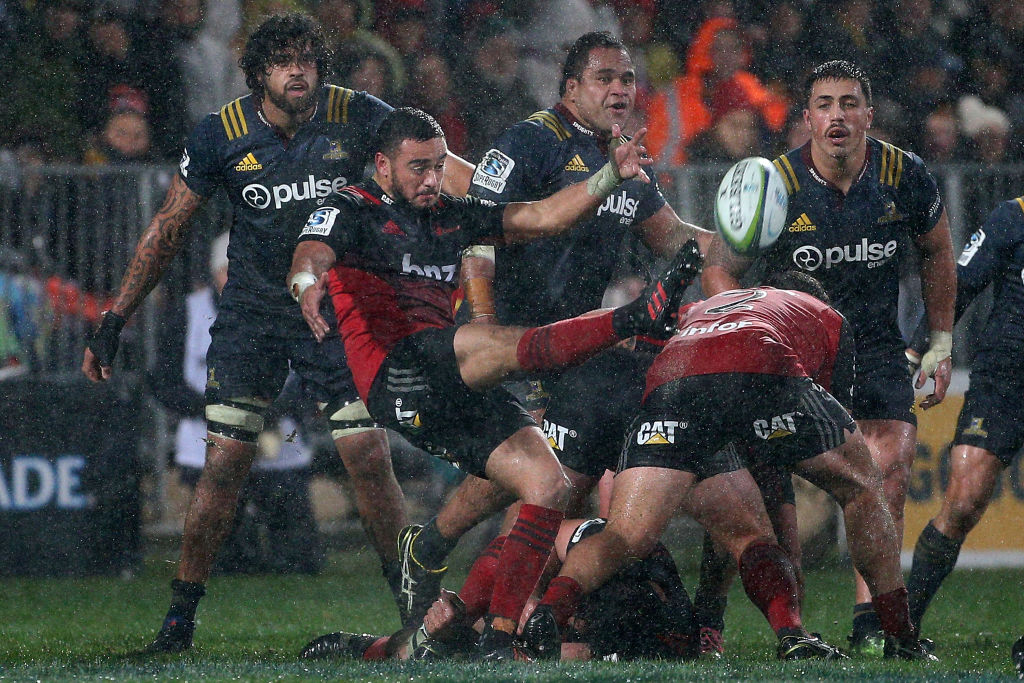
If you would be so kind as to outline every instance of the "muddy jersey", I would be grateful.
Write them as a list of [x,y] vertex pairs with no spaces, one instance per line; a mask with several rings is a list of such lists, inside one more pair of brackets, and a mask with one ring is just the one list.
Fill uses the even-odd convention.
[[230,262],[228,278],[221,300],[221,308],[255,312],[262,316],[301,316],[285,287],[295,241],[305,217],[316,207],[316,201],[361,178],[371,154],[372,139],[381,121],[392,108],[371,95],[327,84],[321,87],[315,113],[289,140],[283,137],[263,116],[257,99],[250,95],[235,100],[205,117],[190,135],[178,170],[189,190],[208,198],[220,187],[226,191],[233,213],[228,254]]
[[[723,292],[687,307],[678,326],[679,330],[655,359],[647,375],[646,395],[665,382],[692,376],[730,373],[763,374],[810,378],[828,391],[834,382],[843,386],[844,392],[851,383],[843,337],[844,317],[835,310],[812,296],[799,292],[763,287]],[[845,375],[841,380],[833,374]]]
[[[666,203],[655,181],[647,184],[634,179],[623,182],[603,203],[594,216],[562,235],[498,249],[494,290],[497,317],[505,324],[520,325],[545,324],[581,314],[599,307],[605,290],[619,260],[621,243],[628,230],[648,219]],[[540,200],[569,185],[588,179],[609,160],[605,142],[574,118],[564,106],[556,105],[512,126],[501,135],[476,168],[470,194],[499,202]]]
[[431,210],[419,211],[404,203],[397,204],[372,180],[331,195],[309,217],[299,236],[300,241],[317,240],[332,247],[338,260],[330,272],[328,287],[348,360],[360,395],[365,399],[383,359],[398,341],[424,328],[442,328],[454,325],[454,301],[462,250],[482,240],[492,240],[503,235],[503,205],[471,197],[459,198],[443,195]]
[[865,167],[846,195],[820,175],[811,162],[809,143],[774,160],[782,176],[789,196],[787,227],[765,258],[768,271],[781,271],[796,268],[812,275],[822,283],[834,306],[851,322],[856,339],[858,356],[902,351],[903,343],[897,324],[899,260],[911,246],[909,241],[932,230],[944,210],[936,184],[919,157],[868,136]]
[[[957,285],[956,318],[958,319],[970,304],[989,284],[993,283],[993,303],[984,331],[977,339],[977,350],[972,366],[972,377],[982,374],[1001,379],[1018,377],[1024,360],[1024,196],[1000,204],[990,215],[984,224],[970,237],[957,261]],[[916,340],[927,334],[927,320],[922,320]]]

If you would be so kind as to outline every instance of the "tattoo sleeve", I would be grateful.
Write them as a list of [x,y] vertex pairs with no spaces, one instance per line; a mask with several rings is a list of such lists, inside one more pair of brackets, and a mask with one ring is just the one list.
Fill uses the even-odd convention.
[[121,282],[120,288],[111,309],[126,318],[130,317],[161,278],[168,263],[178,252],[187,239],[190,229],[189,220],[203,201],[202,197],[189,189],[180,176],[175,175],[163,204],[154,216],[141,236]]

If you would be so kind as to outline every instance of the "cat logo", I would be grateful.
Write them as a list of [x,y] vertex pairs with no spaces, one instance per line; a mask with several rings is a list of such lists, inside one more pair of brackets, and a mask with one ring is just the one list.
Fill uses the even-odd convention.
[[684,429],[688,426],[688,422],[673,420],[660,420],[656,421],[643,423],[638,429],[636,433],[636,444],[644,446],[663,445],[674,444],[676,439],[676,429]]
[[258,162],[252,153],[248,153],[237,165],[233,166],[236,171],[254,171],[263,169],[262,164]]
[[879,218],[877,222],[879,224],[886,224],[902,220],[904,216],[898,212],[894,201],[889,201],[885,207],[885,214]]
[[543,422],[543,429],[549,445],[554,451],[564,451],[566,435],[574,440],[577,436],[577,431],[552,423],[545,419]]
[[344,160],[349,157],[349,153],[341,148],[341,144],[339,140],[331,140],[329,143],[329,151],[322,156],[323,160]]
[[757,420],[753,423],[753,427],[756,434],[761,439],[768,440],[785,437],[796,433],[797,429],[794,418],[796,414],[791,412],[772,417],[770,422],[762,419]]
[[575,154],[565,167],[565,171],[582,172],[590,172],[589,168],[578,154]]
[[978,437],[988,438],[988,431],[983,427],[984,418],[974,417],[972,416],[970,424],[962,433],[965,435],[980,436]]
[[788,228],[788,232],[795,232],[816,231],[817,227],[809,218],[806,213],[802,213]]

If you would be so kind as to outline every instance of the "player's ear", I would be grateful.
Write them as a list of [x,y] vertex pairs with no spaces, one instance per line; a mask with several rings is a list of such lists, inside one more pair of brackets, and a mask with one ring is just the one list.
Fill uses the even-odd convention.
[[391,163],[389,158],[382,152],[378,151],[375,155],[374,160],[376,174],[381,177],[384,178],[388,177],[391,173]]

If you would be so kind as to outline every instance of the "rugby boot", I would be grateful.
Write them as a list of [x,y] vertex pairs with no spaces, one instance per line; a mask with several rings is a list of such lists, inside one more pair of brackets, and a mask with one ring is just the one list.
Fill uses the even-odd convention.
[[709,658],[720,659],[724,654],[724,639],[721,631],[712,627],[702,626],[699,633],[700,656]]
[[666,339],[674,335],[677,315],[685,289],[701,271],[702,259],[696,240],[691,239],[682,246],[662,275],[652,281],[635,300],[616,309],[613,313],[613,328],[616,334],[622,338],[641,336],[657,339]]
[[827,643],[815,635],[787,635],[780,639],[777,651],[778,660],[791,661],[806,659],[818,659],[831,660],[848,658],[839,649]]
[[309,642],[300,653],[300,657],[304,659],[327,659],[332,658],[361,660],[369,647],[382,638],[382,636],[366,634],[357,634],[345,632],[335,632],[320,636]]
[[495,629],[488,624],[476,644],[476,660],[487,662],[507,662],[514,661],[531,662],[536,661],[537,657],[536,653],[532,652],[528,646],[518,640],[510,633]]
[[1024,635],[1015,642],[1012,648],[1012,658],[1018,678],[1024,681]]
[[422,566],[414,557],[412,547],[416,538],[423,529],[423,525],[409,525],[401,530],[398,537],[399,560],[401,565],[401,588],[399,608],[403,627],[411,628],[421,623],[427,611],[440,594],[442,578],[447,571],[447,567],[431,569]]
[[527,647],[541,659],[559,659],[561,651],[561,638],[558,627],[550,606],[546,605],[538,605],[523,626],[521,634],[521,638]]
[[192,647],[195,624],[194,620],[188,619],[183,617],[168,615],[165,619],[160,630],[153,642],[148,645],[142,652],[146,654],[179,653]]
[[883,655],[884,659],[900,659],[913,661],[934,662],[939,661],[937,657],[929,651],[929,647],[917,638],[899,639],[888,635],[885,640]]
[[884,631],[878,630],[879,631],[855,632],[847,637],[850,647],[851,654],[857,657],[876,659],[883,658],[885,646],[886,638]]
[[465,659],[473,654],[479,634],[468,625],[461,623],[456,623],[445,628],[436,634],[427,637],[422,627],[417,635],[423,634],[424,637],[415,639],[416,643],[411,656],[412,660],[431,661],[446,659]]

